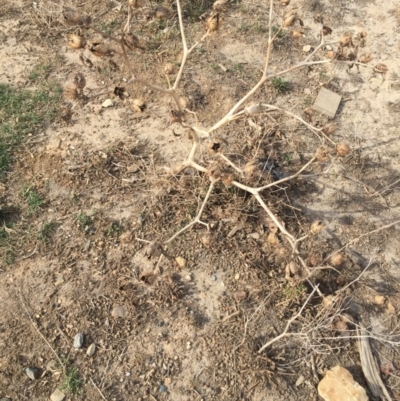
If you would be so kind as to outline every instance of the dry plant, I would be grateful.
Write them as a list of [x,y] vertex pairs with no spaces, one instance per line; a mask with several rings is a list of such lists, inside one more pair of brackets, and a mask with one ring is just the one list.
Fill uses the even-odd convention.
[[[169,82],[168,76],[173,70],[173,65],[167,64],[164,69],[170,87],[163,87],[144,80],[136,69],[126,50],[144,49],[138,36],[132,32],[135,17],[146,2],[130,0],[126,2],[128,16],[120,35],[113,36],[99,30],[93,26],[91,17],[83,14],[71,8],[64,7],[63,14],[66,24],[78,27],[77,33],[68,35],[68,45],[75,50],[87,46],[83,31],[90,28],[104,38],[117,44],[129,74],[128,85],[140,84],[171,97],[176,108],[169,113],[171,122],[180,124],[189,130],[192,146],[186,159],[174,168],[169,169],[170,174],[175,175],[190,167],[207,176],[210,183],[208,189],[195,218],[169,238],[152,243],[144,239],[139,240],[161,247],[168,244],[196,224],[202,224],[210,231],[209,224],[200,220],[217,182],[222,182],[227,187],[235,187],[252,195],[266,214],[271,242],[275,239],[278,247],[277,233],[284,237],[290,250],[290,262],[287,267],[288,275],[301,273],[302,280],[307,280],[319,296],[323,296],[318,287],[313,284],[312,279],[313,273],[325,268],[336,269],[338,256],[322,266],[309,266],[306,261],[308,256],[298,250],[302,241],[323,229],[322,224],[313,224],[307,235],[297,239],[286,227],[284,222],[268,205],[268,190],[279,187],[282,183],[299,178],[312,177],[303,173],[316,162],[326,161],[332,153],[339,158],[347,155],[352,151],[347,143],[336,143],[328,136],[336,130],[336,125],[331,123],[321,128],[317,128],[297,115],[274,105],[251,101],[252,97],[270,80],[301,68],[330,63],[345,63],[349,68],[363,66],[372,59],[369,55],[357,58],[357,50],[360,42],[365,41],[365,32],[353,38],[347,34],[335,42],[329,43],[335,45],[337,50],[331,54],[322,54],[326,47],[325,37],[333,32],[324,24],[321,16],[317,21],[321,26],[319,34],[320,42],[302,61],[295,65],[272,74],[269,68],[274,42],[282,31],[296,29],[291,31],[293,39],[301,35],[303,22],[295,12],[291,11],[286,15],[282,15],[280,26],[277,30],[273,28],[273,0],[269,2],[268,40],[263,70],[257,83],[240,99],[235,103],[225,115],[208,128],[199,125],[196,112],[188,109],[186,100],[180,93],[180,85],[184,71],[193,50],[211,35],[218,35],[221,15],[229,8],[229,2],[220,0],[216,1],[212,10],[206,18],[206,33],[196,42],[190,46],[186,37],[181,0],[176,0],[176,9],[183,50],[179,69],[174,82]],[[243,119],[251,120],[252,116],[261,115],[273,111],[277,111],[297,120],[318,137],[321,142],[321,147],[317,153],[294,174],[262,184],[253,185],[248,178],[259,167],[251,162],[245,166],[238,165],[224,154],[224,146],[217,138],[217,131],[231,122]],[[73,101],[85,98],[84,92],[85,80],[82,74],[76,74],[64,88],[65,97]],[[161,19],[170,18],[173,11],[162,6],[158,6],[150,12],[152,18]],[[104,43],[92,43],[89,50],[100,57],[113,53]],[[140,99],[136,99],[135,110],[140,111],[146,106]],[[199,155],[204,154],[203,149],[213,154],[206,163]],[[383,64],[378,64],[374,70],[384,74],[387,70]],[[288,6],[289,1],[280,1],[282,7]],[[292,28],[298,23],[300,28]]]

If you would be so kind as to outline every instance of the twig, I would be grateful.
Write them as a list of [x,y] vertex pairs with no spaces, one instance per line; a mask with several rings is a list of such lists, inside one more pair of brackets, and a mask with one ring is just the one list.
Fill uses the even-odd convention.
[[296,335],[296,333],[288,333],[290,326],[301,314],[318,287],[318,285],[317,285],[310,294],[296,315],[291,318],[288,322],[286,326],[284,331],[279,335],[273,339],[269,341],[260,348],[258,352],[259,354],[263,352],[264,350],[277,341],[285,337],[293,335]]
[[91,377],[90,379],[94,387],[96,388],[100,395],[103,399],[103,400],[107,401],[106,397],[103,394],[100,389],[95,383]]

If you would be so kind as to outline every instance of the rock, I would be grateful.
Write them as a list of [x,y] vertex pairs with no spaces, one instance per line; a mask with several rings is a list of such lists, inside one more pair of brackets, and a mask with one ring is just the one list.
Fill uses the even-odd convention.
[[304,383],[305,379],[306,378],[302,375],[300,375],[297,380],[295,384],[296,386],[297,387]]
[[175,259],[177,263],[180,268],[184,268],[186,265],[186,261],[185,259],[181,257],[178,257]]
[[311,47],[310,45],[307,45],[303,46],[303,52],[305,53],[309,53],[311,51]]
[[84,335],[83,333],[79,333],[75,336],[74,341],[73,345],[74,347],[74,348],[78,349],[82,347],[84,340]]
[[65,395],[61,390],[57,389],[51,394],[50,398],[51,400],[52,401],[63,401],[65,399]]
[[254,232],[249,234],[248,233],[248,237],[253,239],[255,240],[259,240],[260,238],[260,234],[256,232]]
[[335,115],[341,101],[342,97],[339,95],[323,87],[322,87],[312,108],[317,111],[326,115],[333,118]]
[[102,107],[105,108],[112,107],[114,105],[112,100],[111,99],[107,99],[102,103]]
[[27,375],[30,379],[35,380],[39,378],[40,376],[40,370],[37,368],[28,367],[25,371]]
[[350,372],[346,369],[339,365],[337,365],[326,373],[325,377],[320,382],[318,386],[318,394],[326,401],[368,401],[368,397],[364,388],[359,385],[353,378]]
[[96,346],[93,342],[88,348],[86,352],[86,353],[89,357],[93,356],[96,350]]
[[167,391],[167,387],[163,385],[160,385],[158,391],[161,393],[163,393]]
[[119,306],[114,307],[111,313],[112,317],[119,318],[123,318],[127,317],[128,313],[128,312],[124,306],[123,305],[119,305]]

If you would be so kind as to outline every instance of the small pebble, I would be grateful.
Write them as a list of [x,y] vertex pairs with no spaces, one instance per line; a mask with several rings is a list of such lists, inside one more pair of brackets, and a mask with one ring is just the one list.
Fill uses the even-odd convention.
[[111,99],[107,99],[102,103],[102,107],[105,108],[112,107],[113,105],[113,101]]
[[82,347],[84,340],[84,335],[83,333],[79,333],[75,336],[74,341],[73,345],[74,347],[74,348],[78,349]]
[[38,368],[34,368],[28,367],[25,371],[27,375],[30,379],[35,380],[39,378],[40,376],[40,370]]
[[161,384],[158,391],[161,393],[163,393],[167,391],[167,390],[166,386],[162,385]]
[[252,233],[251,232],[248,236],[248,237],[256,240],[260,239],[260,234],[256,232]]
[[300,375],[297,380],[295,384],[296,386],[297,387],[304,383],[305,379],[306,378],[302,375]]
[[211,280],[214,281],[218,280],[217,279],[216,275],[214,274],[211,275]]
[[311,46],[310,45],[307,45],[303,46],[303,52],[305,53],[309,53],[311,49]]
[[235,276],[235,280],[237,281],[238,279],[239,281],[240,275],[238,272]]
[[61,390],[57,389],[51,394],[50,398],[51,400],[52,401],[63,401],[65,399],[65,395]]
[[96,346],[93,342],[88,348],[86,352],[86,353],[89,357],[93,356],[96,350]]
[[119,306],[114,307],[111,313],[112,316],[118,318],[124,318],[128,315],[128,311],[126,309],[123,305],[119,305]]
[[177,263],[180,268],[184,268],[186,265],[186,261],[185,259],[181,257],[178,257],[175,259]]

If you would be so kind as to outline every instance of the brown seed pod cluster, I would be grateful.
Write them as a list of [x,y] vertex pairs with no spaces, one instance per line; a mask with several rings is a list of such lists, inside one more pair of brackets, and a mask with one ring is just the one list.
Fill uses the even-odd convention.
[[322,129],[322,132],[327,135],[330,135],[337,131],[338,127],[337,123],[333,122],[329,122],[331,123],[327,123]]
[[218,30],[219,26],[219,13],[212,13],[206,20],[206,28],[208,32],[214,32]]
[[342,157],[345,156],[347,156],[351,151],[351,149],[348,143],[344,142],[340,142],[342,143],[337,144],[336,149],[338,155]]
[[132,104],[131,102],[132,107],[135,112],[140,113],[144,111],[146,107],[146,104],[144,100],[140,98],[135,98],[137,99],[133,99]]
[[174,64],[173,64],[169,62],[165,64],[164,69],[164,73],[168,75],[170,75],[174,73],[175,68]]
[[335,267],[339,267],[343,264],[345,260],[345,256],[343,253],[339,252],[334,254],[329,258],[329,262]]
[[63,13],[64,19],[67,24],[71,26],[88,26],[91,22],[91,18],[90,16],[86,16],[82,14],[78,11],[69,7],[64,7]]
[[316,234],[322,231],[325,227],[325,226],[322,221],[318,220],[316,220],[311,224],[310,231],[312,234]]
[[92,54],[98,57],[112,56],[113,54],[112,50],[105,45],[104,43],[100,42],[95,42],[97,43],[92,43],[89,49]]
[[303,21],[299,18],[296,12],[292,11],[291,11],[284,17],[283,24],[284,27],[288,27],[292,26],[298,21],[301,27],[305,26],[304,25]]
[[84,47],[86,43],[86,41],[84,37],[80,35],[72,33],[71,33],[67,35],[67,44],[69,48],[74,49],[80,49]]

